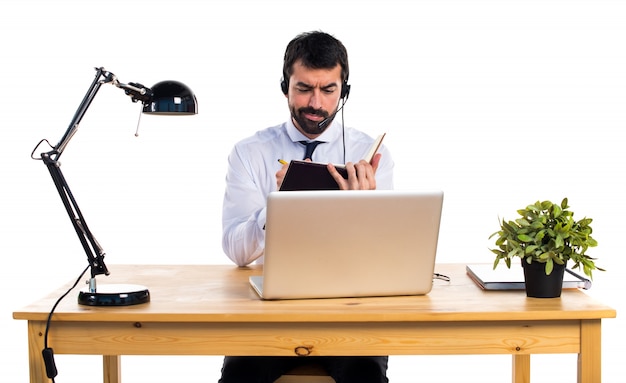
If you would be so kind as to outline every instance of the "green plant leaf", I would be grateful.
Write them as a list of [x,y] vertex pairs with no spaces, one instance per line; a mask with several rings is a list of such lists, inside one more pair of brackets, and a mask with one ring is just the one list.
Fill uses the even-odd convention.
[[553,262],[551,258],[549,258],[546,263],[545,267],[545,271],[546,275],[550,275],[552,273],[554,266]]
[[532,222],[530,226],[531,226],[532,229],[540,229],[544,227],[544,223],[536,220]]
[[552,208],[552,216],[555,218],[559,218],[561,215],[563,211],[558,205],[554,205],[553,203]]
[[544,201],[542,202],[537,202],[536,204],[538,208],[539,211],[543,210],[546,211],[550,209],[553,205],[554,204],[550,201]]
[[537,242],[541,242],[545,236],[547,232],[547,230],[541,230],[536,234],[535,238]]
[[564,240],[562,235],[558,233],[557,234],[555,240],[555,244],[556,248],[560,248],[564,246]]
[[517,211],[520,215],[524,215],[526,211],[538,212],[541,210],[541,206],[537,207],[536,204],[534,205],[528,205],[525,210],[517,210]]
[[538,246],[536,245],[530,245],[525,248],[525,254],[528,255],[532,253],[533,252],[538,249]]
[[516,237],[521,241],[526,243],[530,242],[533,242],[534,240],[534,238],[526,234],[520,234]]

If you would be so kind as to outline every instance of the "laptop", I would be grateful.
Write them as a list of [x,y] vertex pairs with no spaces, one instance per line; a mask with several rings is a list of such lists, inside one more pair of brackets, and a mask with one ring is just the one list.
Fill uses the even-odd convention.
[[266,233],[263,275],[250,277],[250,284],[263,300],[410,295],[422,295],[430,293],[432,286],[443,199],[443,191],[408,191],[386,190],[358,191],[325,190],[321,191],[283,191],[270,193],[267,201],[266,220]]

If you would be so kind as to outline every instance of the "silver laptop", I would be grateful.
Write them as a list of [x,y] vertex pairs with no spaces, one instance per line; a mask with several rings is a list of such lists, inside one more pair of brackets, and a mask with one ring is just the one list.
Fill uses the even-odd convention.
[[251,284],[262,299],[287,299],[411,295],[422,295],[431,292],[443,200],[443,191],[412,191],[382,190],[362,191],[282,191],[269,194],[267,205],[266,234],[263,275],[249,278]]

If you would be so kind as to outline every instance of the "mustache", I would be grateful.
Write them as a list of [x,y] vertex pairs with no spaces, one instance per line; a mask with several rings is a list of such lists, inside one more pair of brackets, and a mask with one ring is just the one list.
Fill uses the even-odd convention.
[[304,107],[298,109],[299,114],[303,114],[303,113],[315,115],[320,116],[324,118],[326,118],[330,115],[327,111],[320,109],[315,109],[311,107]]

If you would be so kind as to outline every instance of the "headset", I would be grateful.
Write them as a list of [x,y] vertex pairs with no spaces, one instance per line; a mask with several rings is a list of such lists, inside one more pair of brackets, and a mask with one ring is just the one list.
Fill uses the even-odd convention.
[[[347,80],[344,80],[341,87],[341,93],[340,98],[344,100],[348,98],[350,91],[351,86],[347,83]],[[281,90],[284,95],[288,95],[288,89],[289,87],[288,80],[285,79],[284,75],[280,83]]]

